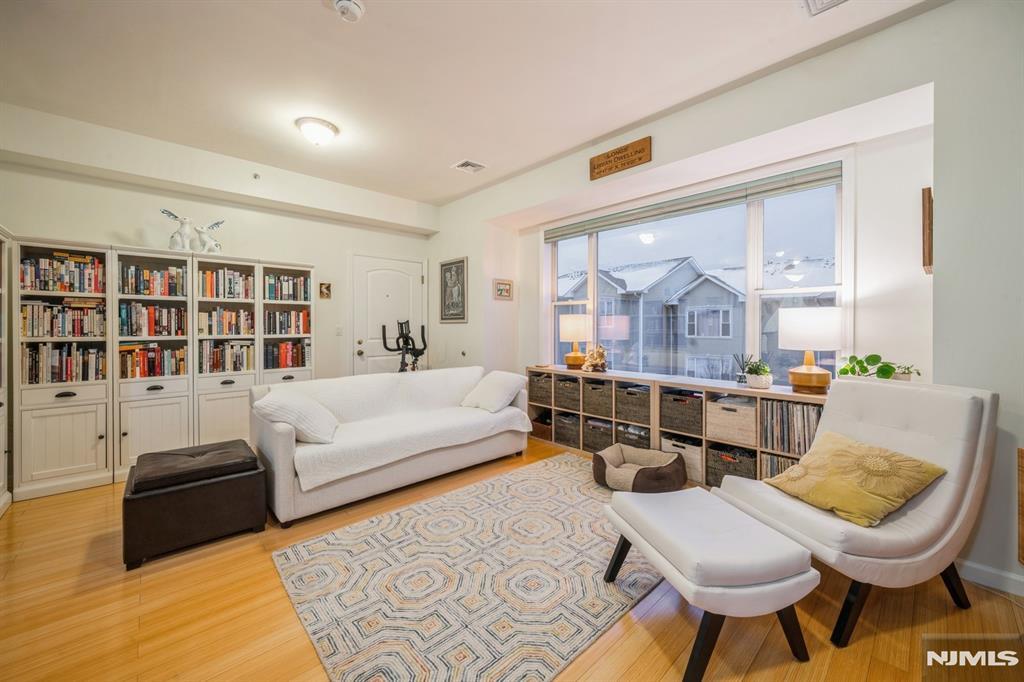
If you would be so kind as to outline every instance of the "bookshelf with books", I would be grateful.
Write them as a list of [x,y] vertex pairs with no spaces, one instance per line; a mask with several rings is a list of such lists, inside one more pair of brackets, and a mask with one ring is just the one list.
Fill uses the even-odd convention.
[[11,235],[0,226],[0,518],[8,510],[13,499],[10,490],[10,482],[8,476],[8,459],[11,453],[10,438],[12,431],[9,421],[12,411],[8,408],[11,403],[10,384],[8,374],[8,322],[7,315],[10,307],[8,304],[11,291],[6,280],[8,272],[8,258],[11,246]]
[[242,438],[247,439],[249,435],[249,412],[248,389],[257,383],[258,375],[259,263],[254,260],[197,254],[194,287],[197,308],[195,329],[196,349],[196,364],[195,437],[198,444]]
[[190,287],[192,264],[191,254],[154,249],[134,248],[114,248],[114,291],[116,316],[112,323],[116,333],[117,357],[111,367],[117,389],[115,396],[114,423],[117,440],[114,480],[122,480],[140,453],[184,447],[191,445],[192,415],[190,356],[190,333],[193,315]]
[[4,287],[12,292],[14,352],[8,355],[13,361],[14,499],[24,499],[111,482],[112,450],[108,436],[113,421],[108,405],[111,393],[112,356],[110,302],[110,267],[113,255],[107,247],[77,243],[25,240],[11,245],[10,276]]
[[314,318],[313,293],[315,286],[314,272],[311,266],[298,264],[274,263],[263,263],[261,267],[262,318],[261,323],[261,383],[273,383],[310,380],[314,372],[314,344],[313,340]]

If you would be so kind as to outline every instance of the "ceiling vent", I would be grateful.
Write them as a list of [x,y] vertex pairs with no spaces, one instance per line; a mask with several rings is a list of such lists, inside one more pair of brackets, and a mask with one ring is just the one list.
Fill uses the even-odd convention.
[[451,168],[470,174],[475,174],[484,170],[487,167],[481,163],[466,159],[451,166]]
[[846,2],[846,0],[804,0],[804,3],[810,15],[815,16]]

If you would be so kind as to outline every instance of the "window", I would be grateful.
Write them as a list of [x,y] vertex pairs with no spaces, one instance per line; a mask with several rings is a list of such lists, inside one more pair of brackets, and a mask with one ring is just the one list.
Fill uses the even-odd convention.
[[[802,363],[801,352],[778,349],[778,308],[796,306],[832,306],[840,304],[841,165],[834,162],[597,219],[548,231],[544,238],[553,245],[557,284],[553,299],[556,336],[556,363],[568,349],[568,344],[557,344],[557,319],[560,314],[591,312],[595,339],[605,347],[610,369],[691,376],[695,378],[732,379],[738,370],[733,356],[747,354],[763,357],[772,367],[776,384],[788,384],[788,368]],[[835,371],[836,352],[822,353],[818,364]]]

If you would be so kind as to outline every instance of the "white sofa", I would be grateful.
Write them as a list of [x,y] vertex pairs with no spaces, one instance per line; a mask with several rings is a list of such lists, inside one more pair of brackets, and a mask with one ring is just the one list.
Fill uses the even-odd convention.
[[853,579],[831,637],[835,646],[846,647],[872,585],[890,588],[909,587],[940,575],[958,607],[970,607],[954,562],[968,540],[980,511],[993,461],[998,395],[979,389],[864,379],[843,379],[834,383],[818,427],[818,433],[829,431],[906,454],[942,466],[948,472],[875,527],[866,528],[850,523],[830,512],[813,507],[762,482],[727,475],[713,493],[807,548],[817,559]]
[[293,385],[255,386],[250,391],[250,403],[254,403],[270,391],[298,391],[325,406],[340,423],[330,444],[297,442],[292,425],[267,421],[251,410],[251,438],[268,470],[268,502],[283,527],[296,519],[479,463],[524,451],[531,425],[526,413],[526,392],[521,390],[511,405],[494,413],[479,408],[461,407],[460,403],[485,375],[481,366],[402,373],[365,375],[308,381]]

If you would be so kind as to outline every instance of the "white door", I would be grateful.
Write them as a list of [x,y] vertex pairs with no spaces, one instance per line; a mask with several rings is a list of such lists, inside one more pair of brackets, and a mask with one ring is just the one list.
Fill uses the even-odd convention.
[[[398,371],[401,355],[385,350],[381,336],[381,326],[385,326],[389,345],[395,347],[398,322],[408,320],[417,347],[422,345],[420,328],[425,322],[423,315],[425,285],[424,280],[423,264],[419,262],[363,256],[355,256],[353,260],[353,307],[354,315],[353,338],[353,374],[362,374]],[[425,355],[420,362],[425,366]]]
[[250,411],[248,391],[199,395],[198,400],[199,444],[205,444],[237,439],[249,440],[249,425]]
[[134,465],[138,456],[145,453],[185,447],[189,446],[188,398],[184,397],[124,402],[120,406],[120,459],[121,467],[126,468]]
[[100,404],[23,411],[21,418],[21,477],[24,482],[101,471],[107,468],[106,405]]

